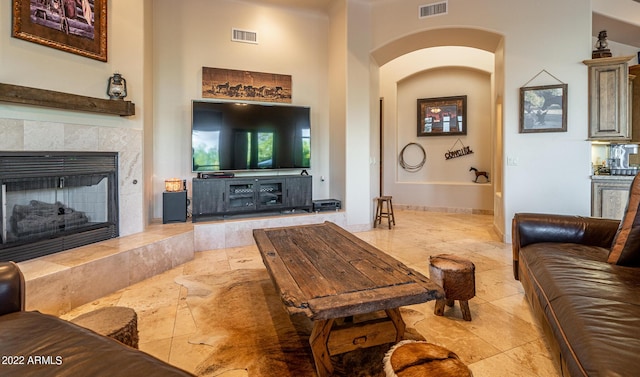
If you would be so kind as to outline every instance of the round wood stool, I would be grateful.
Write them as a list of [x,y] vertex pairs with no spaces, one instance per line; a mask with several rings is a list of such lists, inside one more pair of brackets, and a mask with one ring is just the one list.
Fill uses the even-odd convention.
[[438,377],[471,377],[472,373],[469,369],[459,358],[455,353],[443,347],[423,341],[405,340],[396,344],[388,351],[383,360],[386,377],[425,377],[429,376]]
[[133,348],[138,348],[137,314],[132,308],[114,306],[101,308],[94,311],[83,314],[71,320],[75,324],[89,329],[97,333],[114,339]]
[[430,256],[430,263],[429,268],[431,280],[442,287],[445,292],[445,299],[436,300],[434,314],[441,316],[444,314],[444,305],[453,306],[455,299],[459,301],[464,320],[471,321],[471,314],[469,309],[468,300],[475,296],[475,265],[470,261],[455,255],[447,254],[439,254],[441,255]]
[[387,218],[388,222],[388,228],[391,229],[392,225],[396,225],[395,220],[392,202],[392,196],[382,196],[376,198],[376,213],[374,219],[373,225],[374,229],[377,225],[381,224],[382,218]]

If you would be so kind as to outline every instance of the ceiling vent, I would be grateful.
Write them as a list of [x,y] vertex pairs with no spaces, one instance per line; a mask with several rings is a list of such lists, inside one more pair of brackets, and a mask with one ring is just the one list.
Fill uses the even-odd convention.
[[434,3],[426,5],[419,6],[419,18],[421,19],[441,15],[448,14],[448,1],[442,1],[440,2]]
[[245,30],[234,28],[232,28],[232,41],[237,42],[251,43],[256,44],[258,43],[257,36],[257,32]]

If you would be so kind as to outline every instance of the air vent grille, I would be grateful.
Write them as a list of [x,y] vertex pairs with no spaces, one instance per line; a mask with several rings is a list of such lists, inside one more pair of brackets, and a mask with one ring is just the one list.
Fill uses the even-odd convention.
[[232,31],[232,41],[257,44],[258,43],[257,36],[257,32],[233,28]]
[[436,16],[443,15],[448,13],[448,1],[441,1],[441,2],[429,4],[427,5],[423,5],[419,7],[419,18],[421,19]]

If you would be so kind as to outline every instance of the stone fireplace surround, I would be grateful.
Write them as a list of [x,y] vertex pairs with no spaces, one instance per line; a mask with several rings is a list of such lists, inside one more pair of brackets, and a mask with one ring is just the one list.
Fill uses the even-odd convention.
[[142,130],[126,128],[52,122],[18,119],[0,118],[0,151],[39,151],[114,152],[118,152],[119,232],[120,236],[125,236],[143,231],[145,222],[143,216],[144,201],[143,196],[143,157],[142,153],[143,147]]

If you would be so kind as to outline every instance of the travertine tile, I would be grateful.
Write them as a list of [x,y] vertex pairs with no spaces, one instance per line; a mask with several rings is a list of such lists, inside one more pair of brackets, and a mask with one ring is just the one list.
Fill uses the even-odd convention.
[[490,303],[485,303],[479,305],[472,309],[472,321],[461,321],[457,324],[462,326],[470,332],[483,339],[502,351],[508,350],[534,340],[540,336],[536,327],[525,321],[509,313]]
[[542,339],[537,339],[519,347],[506,351],[505,354],[515,360],[520,365],[532,371],[536,376],[553,376],[557,372],[549,348]]
[[168,361],[169,359],[171,349],[171,345],[173,341],[173,338],[167,338],[158,340],[145,342],[141,341],[139,343],[139,349],[145,352],[150,354],[155,357],[164,361]]
[[[560,377],[551,360],[545,341],[524,297],[520,283],[513,279],[510,246],[500,242],[492,230],[492,216],[396,210],[397,225],[391,231],[385,227],[357,233],[357,236],[390,254],[423,274],[428,275],[428,256],[441,253],[453,253],[469,259],[476,265],[476,296],[469,301],[473,321],[464,321],[457,301],[453,308],[446,307],[444,316],[433,315],[434,303],[429,302],[405,308],[414,311],[415,315],[407,315],[407,323],[429,341],[444,346],[457,353],[473,372],[475,377],[513,376],[520,377],[543,376]],[[66,316],[77,315],[104,305],[119,305],[132,307],[139,313],[140,349],[193,373],[221,339],[199,337],[198,326],[186,302],[186,296],[196,300],[210,294],[208,286],[198,283],[192,275],[219,274],[233,269],[264,268],[260,255],[250,237],[250,228],[226,221],[196,224],[194,231],[195,244],[200,239],[202,250],[194,254],[194,259],[161,274],[152,277],[69,312]],[[163,226],[153,225],[147,232],[128,240],[142,247],[146,241],[155,240],[179,229],[170,224]],[[229,230],[243,232],[241,236],[228,242],[231,247],[213,250],[204,246],[226,241],[224,236]],[[248,377],[245,369],[223,371],[218,377]],[[42,266],[55,272],[64,267],[56,264]],[[259,220],[255,220],[253,226],[266,226]],[[113,248],[124,247],[114,240]],[[250,241],[248,245],[237,244]]]
[[0,139],[0,150],[7,151],[19,151],[24,149],[24,120],[0,118],[0,134],[3,136]]
[[[502,353],[482,360],[472,364],[468,365],[472,372],[474,377],[494,377],[498,376],[521,377],[540,377],[545,375],[538,375],[533,371],[528,369],[517,361],[509,357],[508,355]],[[558,376],[558,373],[547,375],[550,376]]]
[[167,361],[173,365],[194,373],[198,365],[208,358],[213,348],[212,346],[204,344],[195,343],[190,341],[190,335],[182,335],[174,338],[171,346],[170,355]]

